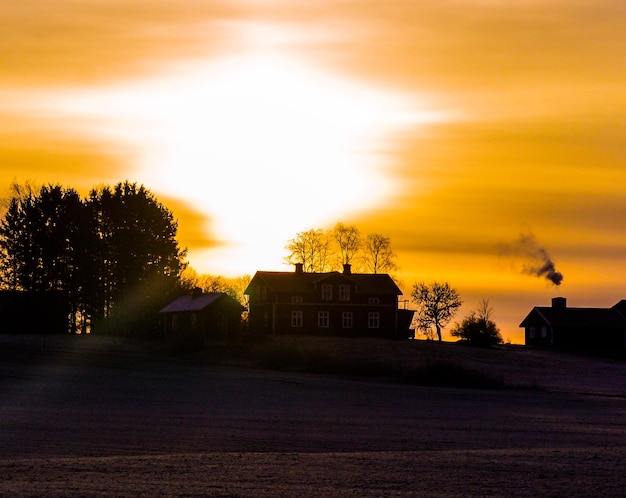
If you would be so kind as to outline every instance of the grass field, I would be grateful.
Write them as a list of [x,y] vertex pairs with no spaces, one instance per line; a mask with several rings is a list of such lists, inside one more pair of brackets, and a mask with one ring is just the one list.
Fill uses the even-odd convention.
[[[100,337],[0,337],[0,496],[331,496],[622,496],[626,480],[623,469],[626,458],[626,366],[624,362],[514,347],[485,350],[450,344],[305,338],[290,338],[240,345],[213,345],[191,356],[170,355],[157,346]],[[501,381],[498,389],[419,386],[406,383],[406,372],[433,371],[434,364],[461,375],[476,371]]]

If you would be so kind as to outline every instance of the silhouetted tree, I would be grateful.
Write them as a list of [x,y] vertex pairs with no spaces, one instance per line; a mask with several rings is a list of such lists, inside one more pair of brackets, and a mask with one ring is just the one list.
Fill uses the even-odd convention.
[[180,250],[176,238],[177,225],[171,212],[158,202],[146,188],[125,182],[115,186],[113,190],[107,187],[92,191],[88,199],[82,200],[75,190],[55,185],[41,187],[37,192],[30,188],[16,188],[0,225],[0,266],[3,288],[33,292],[53,292],[61,295],[69,305],[68,331],[86,330],[89,325],[109,317],[114,310],[126,325],[137,323],[137,317],[145,317],[168,298],[171,290],[177,287],[185,252]]
[[354,270],[372,273],[388,273],[398,268],[393,260],[396,256],[391,248],[391,242],[390,237],[375,233],[369,234],[363,239],[357,227],[338,222],[332,230],[314,229],[299,233],[284,247],[289,251],[285,261],[290,264],[302,263],[305,272],[322,272],[334,270],[342,271],[342,264],[351,264]]
[[367,235],[362,246],[363,259],[366,270],[371,273],[388,273],[398,268],[394,261],[395,255],[392,250],[390,238],[381,234],[375,233]]
[[452,329],[451,335],[465,340],[476,345],[486,346],[496,344],[501,344],[503,341],[499,330],[496,324],[491,318],[494,309],[489,306],[489,300],[483,299],[479,304],[477,310],[473,311]]
[[[195,288],[200,288],[204,292],[219,292],[224,293],[236,300],[247,310],[249,302],[249,297],[244,292],[252,279],[251,275],[247,274],[232,278],[207,274],[200,274],[191,267],[187,267],[181,275],[181,287],[190,293]],[[242,312],[242,322],[247,321],[247,311]]]
[[456,290],[450,287],[447,282],[443,283],[435,282],[428,284],[421,282],[415,284],[411,293],[412,300],[417,306],[417,311],[415,317],[416,328],[427,336],[434,326],[439,341],[442,340],[442,330],[452,318],[462,303],[460,296]]
[[65,189],[58,185],[44,186],[36,193],[29,189],[14,188],[16,195],[11,199],[0,228],[0,258],[2,262],[2,276],[4,287],[13,290],[23,290],[32,293],[53,293],[68,306],[68,330],[75,331],[82,321],[83,287],[88,278],[85,272],[88,251],[92,242],[90,225],[85,206],[77,192],[72,189]]
[[329,270],[330,256],[331,250],[330,243],[330,239],[327,233],[321,229],[312,229],[307,231],[298,233],[295,238],[290,240],[286,246],[289,253],[285,259],[287,263],[292,264],[301,263],[305,272],[324,272]]
[[115,314],[118,321],[134,328],[148,328],[147,318],[170,299],[173,292],[177,290],[180,274],[185,267],[184,258],[187,252],[179,248],[176,238],[177,224],[171,211],[158,201],[149,190],[134,183],[122,182],[111,188],[103,187],[90,193],[89,202],[93,215],[97,221],[96,227],[99,243],[94,258],[97,262],[94,269],[99,279],[98,289],[94,289],[98,298],[93,307],[97,317],[105,318]]
[[334,226],[331,235],[336,243],[339,250],[340,265],[348,264],[352,264],[355,257],[357,255],[361,245],[360,231],[353,225],[347,226],[340,222]]

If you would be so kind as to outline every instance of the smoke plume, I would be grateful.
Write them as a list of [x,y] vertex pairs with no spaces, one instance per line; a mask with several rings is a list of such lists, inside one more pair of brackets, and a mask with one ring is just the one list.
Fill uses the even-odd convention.
[[522,273],[533,276],[545,278],[557,287],[563,282],[563,274],[555,269],[555,265],[546,249],[537,242],[533,234],[529,233],[527,234],[521,234],[516,243],[510,246],[505,246],[504,252],[514,256],[522,262]]

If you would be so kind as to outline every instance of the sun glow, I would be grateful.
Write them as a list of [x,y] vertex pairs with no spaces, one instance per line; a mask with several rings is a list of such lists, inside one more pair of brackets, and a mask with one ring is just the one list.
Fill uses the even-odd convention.
[[399,187],[386,169],[391,166],[388,141],[396,132],[445,118],[445,113],[420,110],[420,103],[396,93],[368,87],[329,74],[279,51],[252,50],[217,59],[181,63],[150,79],[88,90],[56,92],[30,102],[41,110],[70,117],[69,126],[110,141],[130,153],[133,170],[128,179],[143,182],[154,192],[185,200],[207,215],[207,229],[224,245],[211,248],[189,248],[190,264],[201,271],[232,275],[282,267],[283,245],[299,231],[334,222],[352,211],[376,208]]

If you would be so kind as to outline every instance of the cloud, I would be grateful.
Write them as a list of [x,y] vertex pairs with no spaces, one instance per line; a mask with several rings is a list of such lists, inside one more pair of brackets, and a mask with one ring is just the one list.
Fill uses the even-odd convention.
[[72,84],[124,78],[152,71],[162,61],[185,57],[197,57],[210,55],[230,41],[219,25],[222,21],[236,14],[228,2],[205,2],[194,0],[182,0],[174,2],[166,0],[112,0],[105,2],[91,2],[75,0],[58,0],[52,4],[45,0],[29,0],[22,2],[0,2],[0,17],[3,21],[3,33],[0,39],[0,86],[27,86]]
[[81,137],[69,132],[60,130],[53,121],[0,112],[0,183],[6,185],[13,182],[21,183],[33,180],[40,184],[51,183],[60,183],[85,193],[96,184],[118,182],[131,172],[127,164],[129,151],[118,144],[114,144],[92,138]]
[[[181,247],[190,249],[191,251],[202,250],[223,246],[225,242],[220,240],[213,232],[212,227],[212,218],[192,205],[184,199],[172,197],[166,195],[153,192],[159,201],[165,206],[172,211],[174,217],[178,222],[178,238]],[[184,223],[179,222],[184,219]]]

